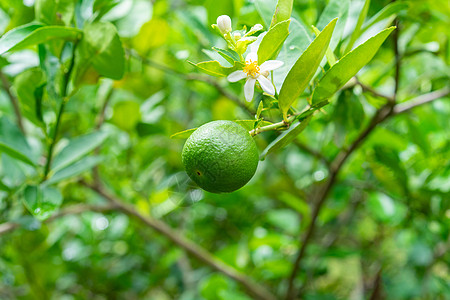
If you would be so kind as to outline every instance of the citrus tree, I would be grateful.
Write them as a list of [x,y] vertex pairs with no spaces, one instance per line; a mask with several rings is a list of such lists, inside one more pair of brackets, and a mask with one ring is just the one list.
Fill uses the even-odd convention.
[[450,156],[449,115],[450,7],[447,0],[400,1],[340,0],[301,1],[285,0],[226,1],[118,0],[0,0],[0,288],[0,299],[288,299],[449,299],[450,291]]

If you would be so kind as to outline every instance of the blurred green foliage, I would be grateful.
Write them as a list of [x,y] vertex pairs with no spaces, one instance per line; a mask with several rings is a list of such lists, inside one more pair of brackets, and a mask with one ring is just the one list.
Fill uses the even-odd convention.
[[[211,46],[227,47],[211,27],[219,15],[230,15],[235,29],[260,23],[268,30],[277,1],[269,0],[152,0],[32,0],[16,1],[0,0],[0,33],[46,25],[34,33],[34,44],[18,44],[24,36],[23,32],[13,38],[18,51],[0,56],[1,78],[0,109],[0,299],[204,299],[209,300],[252,299],[238,283],[194,259],[159,234],[121,212],[86,212],[43,221],[61,209],[79,204],[101,205],[104,199],[78,182],[82,179],[90,181],[99,176],[108,189],[135,207],[142,214],[159,218],[227,264],[247,274],[281,298],[286,291],[293,262],[300,246],[298,240],[311,223],[312,200],[331,172],[327,163],[352,143],[386,99],[374,96],[357,85],[344,88],[329,99],[331,103],[317,112],[299,136],[290,145],[267,156],[248,185],[232,194],[213,194],[202,191],[190,181],[181,164],[182,139],[169,139],[172,134],[215,120],[252,120],[261,100],[266,108],[272,105],[269,97],[256,93],[252,103],[245,103],[241,84],[230,84],[224,79],[195,80],[198,70],[186,62],[211,60]],[[383,299],[450,299],[450,254],[450,104],[448,96],[393,117],[377,127],[345,163],[319,215],[315,233],[295,281],[302,288],[304,299],[370,299],[379,277]],[[401,102],[449,86],[450,39],[450,6],[447,0],[370,1],[365,22],[357,25],[366,0],[294,1],[289,34],[279,54],[286,66],[274,72],[274,84],[279,90],[287,73],[314,38],[313,24],[321,31],[332,19],[339,17],[329,48],[338,59],[359,44],[391,25],[397,16],[399,29],[398,50],[402,58],[397,98]],[[371,62],[358,73],[358,79],[382,94],[393,95],[395,88],[394,36],[386,40]],[[41,183],[47,152],[62,101],[66,101],[48,180]],[[254,137],[261,151],[280,135],[272,131]],[[20,132],[11,98],[17,98],[25,135]],[[263,118],[277,121],[281,116],[276,108],[262,111]],[[312,86],[293,103],[303,108]],[[3,233],[4,224],[20,224],[16,231]],[[246,109],[232,100],[223,90],[239,97]],[[73,41],[82,30],[85,38],[76,45]],[[48,37],[55,32],[54,26],[58,26],[58,40]],[[73,67],[72,77],[63,76]],[[322,61],[324,72],[331,67]]]

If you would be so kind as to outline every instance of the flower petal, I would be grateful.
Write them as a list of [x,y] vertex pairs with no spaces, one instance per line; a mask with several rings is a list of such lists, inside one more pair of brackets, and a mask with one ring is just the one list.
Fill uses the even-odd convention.
[[252,78],[248,78],[244,86],[244,92],[246,101],[251,102],[253,98],[254,92],[254,88],[256,81],[256,79]]
[[246,63],[257,62],[258,58],[257,52],[251,52],[246,56],[245,61]]
[[276,60],[269,60],[267,61],[266,61],[260,66],[261,72],[268,71],[270,71],[276,69],[280,67],[284,64],[282,61]]
[[273,96],[275,93],[275,89],[272,83],[269,79],[264,76],[258,76],[258,78],[257,79],[261,86],[262,90],[268,94]]
[[247,77],[246,73],[245,73],[241,70],[233,72],[227,76],[227,80],[230,82],[236,82],[243,79]]

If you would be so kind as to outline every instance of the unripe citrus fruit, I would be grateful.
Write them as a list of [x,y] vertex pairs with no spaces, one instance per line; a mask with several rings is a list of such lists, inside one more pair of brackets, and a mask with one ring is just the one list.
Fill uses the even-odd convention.
[[202,188],[207,191],[215,193],[225,193],[234,191],[245,185],[253,176],[257,168],[259,155],[255,142],[246,129],[234,122],[230,121],[213,121],[201,126],[189,137],[184,146],[182,154],[182,160],[188,176]]

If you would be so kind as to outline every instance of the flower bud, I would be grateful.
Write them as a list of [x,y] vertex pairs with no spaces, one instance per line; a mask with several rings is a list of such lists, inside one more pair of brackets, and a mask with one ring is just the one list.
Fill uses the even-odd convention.
[[228,33],[232,31],[231,22],[231,20],[229,16],[226,15],[222,15],[217,18],[217,25],[222,34],[224,34]]
[[240,33],[237,32],[233,34],[234,39],[237,40],[241,39],[241,37],[242,37]]

